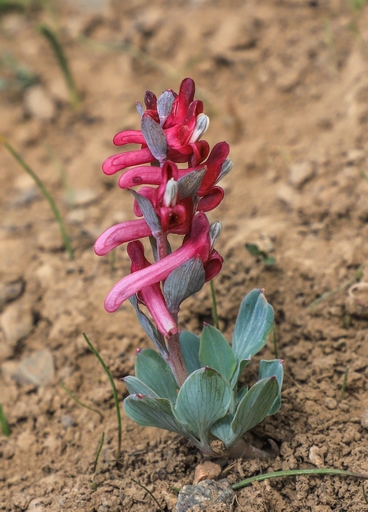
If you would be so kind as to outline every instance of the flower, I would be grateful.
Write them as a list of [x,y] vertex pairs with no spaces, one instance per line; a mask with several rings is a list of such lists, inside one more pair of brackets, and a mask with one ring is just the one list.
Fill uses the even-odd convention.
[[198,100],[193,101],[195,89],[194,81],[188,77],[182,81],[178,95],[170,89],[166,91],[157,99],[153,92],[147,91],[145,97],[146,111],[138,102],[137,109],[141,116],[142,130],[128,130],[120,132],[113,139],[115,145],[119,146],[133,143],[141,145],[141,149],[111,156],[104,162],[102,167],[105,174],[111,175],[127,167],[155,162],[158,158],[153,154],[150,142],[150,133],[154,128],[157,133],[160,128],[166,141],[164,158],[179,163],[189,162],[191,166],[195,166],[206,158],[209,152],[209,146],[207,142],[198,140],[207,129],[209,124],[209,119],[203,112],[203,103]]
[[[159,283],[155,283],[142,288],[142,289],[137,292],[138,300],[145,305],[150,312],[154,321],[158,329],[166,339],[179,331],[176,324],[167,308],[163,294],[160,287]],[[138,241],[128,243],[127,251],[131,261],[131,275],[140,270],[151,267],[150,263],[145,257],[143,244],[139,241]]]
[[182,246],[178,249],[161,260],[138,270],[120,280],[112,289],[105,300],[105,309],[109,312],[113,312],[117,310],[125,300],[149,286],[162,281],[166,279],[172,271],[187,261],[193,258],[199,258],[203,264],[206,276],[206,280],[212,279],[221,270],[223,258],[213,249],[210,237],[210,225],[205,213],[198,213],[193,220],[191,232],[185,238]]

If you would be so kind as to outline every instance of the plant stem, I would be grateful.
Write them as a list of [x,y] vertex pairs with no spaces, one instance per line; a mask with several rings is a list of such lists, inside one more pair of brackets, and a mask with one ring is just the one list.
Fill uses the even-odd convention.
[[18,152],[7,142],[5,138],[0,137],[0,140],[8,151],[15,159],[20,165],[32,178],[36,184],[39,188],[42,194],[48,202],[51,208],[55,218],[59,226],[60,231],[64,244],[65,248],[69,254],[70,258],[73,259],[74,257],[74,252],[71,245],[70,240],[68,235],[59,210],[53,198],[46,188],[42,181],[30,167],[26,163],[22,158]]
[[210,281],[210,286],[212,302],[213,318],[214,322],[214,326],[218,329],[219,329],[219,321],[218,314],[216,297],[214,285],[213,280]]
[[102,420],[104,419],[104,415],[97,409],[93,407],[86,404],[77,398],[63,383],[59,383],[60,385],[69,396],[79,405],[98,414]]
[[122,433],[122,427],[120,409],[118,396],[115,384],[111,373],[97,350],[90,341],[85,333],[83,333],[83,337],[91,350],[97,358],[102,366],[110,382],[112,388],[115,406],[117,418],[118,428],[118,442],[117,459],[119,460],[121,455]]
[[169,338],[167,342],[168,346],[168,354],[166,358],[166,361],[169,365],[179,387],[181,387],[184,382],[188,376],[188,373],[186,367],[181,350],[179,338],[179,334],[177,333]]
[[365,479],[368,479],[368,475],[364,474],[341,470],[335,469],[327,469],[312,469],[290,470],[280,471],[258,475],[249,478],[237,483],[232,486],[233,490],[236,490],[247,486],[256,481],[262,481],[275,478],[304,475],[335,475]]

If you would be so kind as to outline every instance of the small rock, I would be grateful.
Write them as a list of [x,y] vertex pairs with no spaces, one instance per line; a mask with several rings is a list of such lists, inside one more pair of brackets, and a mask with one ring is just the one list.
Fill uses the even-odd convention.
[[8,282],[0,283],[0,310],[2,310],[3,306],[7,303],[16,299],[23,293],[24,287],[24,282],[22,278],[17,279]]
[[30,447],[35,445],[36,443],[36,436],[30,432],[28,431],[24,431],[26,432],[21,432],[17,440],[17,446],[20,450],[21,451],[29,451]]
[[235,493],[227,480],[220,480],[218,483],[211,480],[206,480],[196,485],[185,485],[181,490],[178,497],[178,501],[176,507],[176,512],[185,512],[195,506],[203,510],[212,510],[215,505],[222,503],[227,506],[229,511],[235,496]]
[[347,165],[352,165],[358,163],[360,163],[365,157],[365,151],[362,149],[355,148],[348,151],[346,158],[346,161]]
[[32,384],[38,386],[44,385],[52,381],[54,377],[54,366],[52,353],[47,349],[35,352],[21,361],[14,377],[20,384]]
[[326,407],[331,410],[333,410],[337,408],[337,401],[335,399],[331,398],[326,398],[325,403]]
[[351,315],[361,316],[366,317],[368,316],[368,282],[359,282],[351,286],[348,291],[348,297],[346,298],[345,305],[347,312]]
[[367,409],[363,412],[361,420],[361,424],[363,428],[368,429],[368,409]]
[[312,446],[310,449],[309,454],[309,459],[313,465],[314,465],[318,468],[320,468],[324,466],[324,459],[320,449],[316,446]]
[[74,419],[69,415],[63,415],[60,420],[62,425],[66,428],[69,428],[73,426],[74,424]]
[[29,334],[33,327],[33,317],[31,307],[27,305],[23,305],[16,302],[16,303],[9,305],[2,314],[0,324],[6,341],[9,346],[14,347],[18,341]]
[[278,199],[286,205],[291,207],[294,205],[295,201],[295,193],[294,189],[290,186],[286,184],[279,184],[276,190],[276,195],[277,199]]
[[35,511],[38,512],[42,512],[46,511],[46,509],[42,500],[43,499],[38,498],[34,498],[29,504],[27,510],[26,508],[26,512],[31,512]]
[[296,188],[302,188],[303,185],[312,178],[315,172],[314,165],[309,161],[302,161],[297,163],[290,168],[289,175],[289,182]]
[[196,485],[200,482],[204,480],[214,480],[218,479],[220,475],[222,470],[220,465],[207,461],[202,464],[196,465],[195,472],[193,484]]
[[29,116],[38,118],[45,121],[50,121],[54,119],[56,115],[56,109],[55,105],[42,85],[36,85],[27,89],[24,96],[24,107],[25,111]]

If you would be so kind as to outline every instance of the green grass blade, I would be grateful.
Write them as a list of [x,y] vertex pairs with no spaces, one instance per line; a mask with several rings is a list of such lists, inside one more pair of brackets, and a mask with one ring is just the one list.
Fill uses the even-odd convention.
[[312,469],[290,470],[280,471],[262,474],[253,476],[235,484],[232,486],[233,490],[237,490],[241,488],[245,487],[256,481],[262,481],[274,478],[288,477],[292,476],[307,475],[334,475],[341,476],[358,478],[363,479],[368,479],[368,474],[363,474],[357,473],[336,469]]
[[156,503],[158,506],[160,511],[163,512],[165,512],[164,511],[160,505],[160,504],[151,491],[146,487],[139,482],[132,478],[131,480],[147,492]]
[[7,437],[9,437],[11,432],[10,429],[9,425],[7,421],[6,417],[1,404],[0,405],[0,423],[3,434]]
[[94,477],[95,477],[97,466],[100,454],[104,443],[105,434],[103,431],[101,438],[98,449],[96,453],[96,455],[94,463],[93,472],[92,483],[94,491],[98,490],[97,489],[97,484]]
[[79,405],[98,414],[102,420],[104,419],[104,415],[97,409],[93,407],[86,404],[77,398],[63,383],[59,383],[60,385],[69,396]]
[[69,91],[70,102],[74,109],[76,110],[80,104],[80,97],[77,89],[69,66],[68,61],[61,44],[53,30],[45,24],[40,24],[38,27],[39,32],[43,35],[50,45],[53,51],[59,66],[60,66],[62,72]]
[[344,377],[341,389],[340,397],[340,401],[343,401],[347,385],[348,376],[349,372],[349,366],[347,366],[344,373]]
[[120,459],[121,454],[122,434],[122,429],[121,416],[118,395],[116,387],[111,373],[97,350],[90,341],[85,333],[83,333],[84,338],[89,347],[99,361],[103,368],[110,382],[112,389],[114,400],[117,418],[118,428],[118,442],[117,459]]
[[74,257],[74,252],[72,248],[71,243],[64,224],[62,219],[61,214],[53,198],[46,188],[42,181],[30,167],[26,163],[22,158],[18,152],[8,143],[6,139],[0,136],[0,141],[20,165],[33,179],[40,190],[42,194],[48,202],[51,208],[55,218],[59,226],[60,231],[64,244],[66,250],[69,254],[71,259],[75,258]]

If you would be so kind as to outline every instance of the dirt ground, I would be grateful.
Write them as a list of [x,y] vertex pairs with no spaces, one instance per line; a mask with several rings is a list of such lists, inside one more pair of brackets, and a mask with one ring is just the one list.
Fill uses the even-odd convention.
[[[326,467],[368,473],[368,321],[364,314],[364,288],[348,290],[353,283],[368,281],[368,36],[368,6],[355,10],[345,0],[183,1],[115,0],[108,2],[35,3],[24,10],[0,13],[0,131],[43,180],[62,210],[76,255],[72,261],[65,252],[51,209],[31,180],[4,148],[0,148],[0,250],[1,364],[0,400],[11,429],[10,438],[0,434],[0,511],[154,511],[158,506],[138,482],[152,492],[164,510],[174,510],[179,488],[193,481],[195,466],[203,460],[196,450],[174,434],[137,426],[123,415],[123,454],[116,463],[117,427],[110,383],[80,334],[85,330],[115,377],[121,401],[128,392],[118,379],[133,372],[135,348],[150,346],[128,302],[113,316],[103,310],[103,300],[113,284],[130,270],[124,247],[118,250],[114,266],[108,257],[98,258],[93,251],[93,241],[107,226],[132,218],[130,194],[117,188],[117,178],[103,176],[101,162],[116,151],[110,140],[121,129],[140,127],[134,101],[142,101],[147,88],[159,94],[166,88],[177,90],[183,77],[192,76],[212,122],[205,138],[212,144],[223,139],[230,143],[234,168],[224,181],[225,199],[211,217],[221,220],[224,230],[215,248],[226,258],[223,272],[215,279],[221,327],[230,339],[240,299],[254,287],[263,287],[276,311],[278,355],[286,361],[282,411],[257,427],[247,438],[261,448],[277,445],[278,455],[270,460],[223,461],[222,476],[232,484],[250,475],[283,469]],[[234,511],[367,511],[359,479],[315,476],[266,481],[238,491]],[[79,111],[71,109],[62,76],[48,42],[36,29],[41,20],[58,30],[83,99]],[[199,333],[203,321],[212,321],[209,286],[183,305],[181,326]],[[255,243],[275,257],[277,265],[267,269],[245,250],[245,243]],[[60,382],[85,403],[101,411],[103,417],[70,399]],[[105,439],[95,477],[96,491],[92,482],[96,453],[103,431]],[[260,357],[273,359],[274,351],[271,339]],[[246,377],[253,382],[258,371],[256,357]],[[338,290],[312,308],[312,303],[324,293]],[[347,367],[349,371],[345,393],[340,396]],[[354,300],[361,290],[363,307]]]

